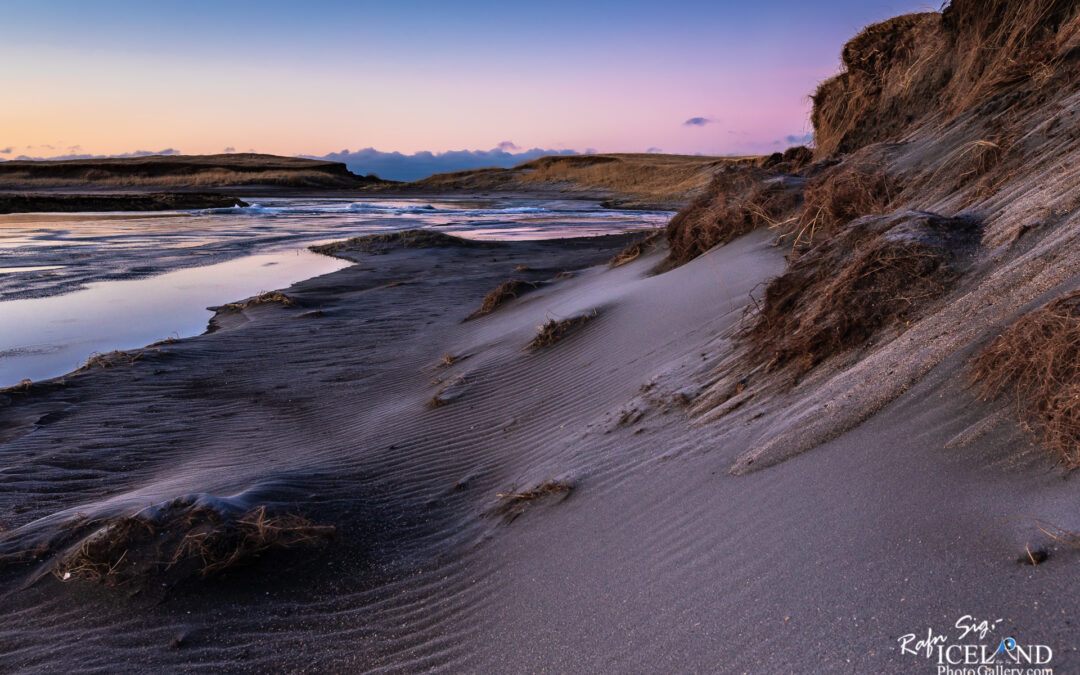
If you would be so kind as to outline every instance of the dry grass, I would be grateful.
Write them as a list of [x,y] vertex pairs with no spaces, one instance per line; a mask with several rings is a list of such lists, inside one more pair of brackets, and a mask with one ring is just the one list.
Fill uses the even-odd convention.
[[127,352],[116,350],[102,354],[93,354],[88,359],[76,372],[81,372],[96,369],[103,369],[123,365],[129,365],[138,360],[141,356],[141,352]]
[[212,509],[181,502],[172,505],[156,518],[122,517],[102,523],[80,523],[79,527],[96,526],[96,530],[60,557],[53,570],[55,576],[64,581],[77,579],[113,585],[140,580],[167,573],[180,578],[195,573],[206,579],[252,561],[270,550],[312,545],[334,538],[335,527],[317,525],[294,514],[270,515],[265,506],[258,507],[233,520]]
[[525,348],[535,351],[551,346],[563,340],[578,330],[597,315],[595,310],[591,313],[559,320],[551,319],[538,328],[537,334]]
[[265,292],[253,297],[237,303],[230,303],[214,308],[217,311],[242,311],[250,307],[267,304],[278,304],[284,307],[292,307],[298,304],[296,300],[279,291]]
[[660,237],[664,234],[664,230],[654,230],[644,237],[633,242],[609,261],[609,267],[619,267],[635,260],[650,250],[658,241]]
[[813,151],[805,146],[796,146],[787,149],[784,153],[776,152],[762,160],[759,164],[761,168],[784,173],[796,173],[813,161]]
[[670,249],[669,260],[671,265],[684,264],[718,245],[727,243],[759,227],[785,227],[793,222],[802,199],[800,183],[786,180],[778,174],[750,166],[737,166],[718,172],[705,191],[671,220],[666,231]]
[[1076,47],[1080,23],[1077,4],[1071,0],[953,0],[942,13],[911,14],[869,26],[846,45],[842,53],[846,71],[822,84],[814,96],[813,120],[817,155],[822,157],[851,152],[863,146],[899,137],[906,127],[934,115],[942,124],[1010,87],[1036,105],[1038,92],[1068,65],[1064,56]]
[[1000,165],[1007,147],[1006,142],[1000,139],[996,141],[981,139],[963,144],[947,155],[936,170],[924,183],[929,191],[935,189],[959,190],[973,181],[987,176]]
[[751,345],[750,358],[771,370],[789,365],[798,377],[830,356],[864,345],[883,327],[909,322],[925,302],[943,293],[957,274],[952,263],[961,249],[972,242],[977,229],[971,220],[942,218],[928,214],[909,213],[896,216],[858,219],[794,260],[784,273],[767,286],[763,305],[744,336]]
[[643,154],[544,156],[509,169],[484,169],[435,175],[409,185],[410,189],[429,191],[464,190],[477,191],[520,191],[554,189],[569,191],[594,192],[601,191],[654,202],[682,202],[707,185],[717,168],[728,165],[754,162],[756,158],[703,157],[684,155]]
[[1080,468],[1080,291],[1058,299],[1024,316],[1007,328],[976,356],[972,366],[972,379],[984,398],[991,399],[1007,393],[1015,397],[1016,406],[1024,424],[1039,430],[1046,445],[1068,469]]
[[794,249],[810,247],[817,235],[831,236],[839,226],[864,215],[885,213],[894,196],[899,192],[899,185],[883,169],[849,166],[845,163],[830,168],[807,182],[804,191],[804,205],[798,220],[785,228],[779,239]]
[[488,293],[484,298],[480,307],[469,315],[466,320],[476,318],[491,313],[504,304],[526,293],[538,288],[540,284],[519,279],[509,279]]

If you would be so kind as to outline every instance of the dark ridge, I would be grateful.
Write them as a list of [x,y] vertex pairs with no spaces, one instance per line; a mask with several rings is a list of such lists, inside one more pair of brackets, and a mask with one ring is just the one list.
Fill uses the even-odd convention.
[[201,193],[155,193],[149,194],[26,194],[0,195],[0,214],[36,212],[151,211],[186,210],[214,208],[226,208],[236,206],[249,206],[245,201],[225,195]]

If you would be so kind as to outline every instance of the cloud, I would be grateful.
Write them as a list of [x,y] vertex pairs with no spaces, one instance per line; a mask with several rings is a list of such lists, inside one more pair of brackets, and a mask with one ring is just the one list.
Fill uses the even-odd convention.
[[656,147],[651,147],[646,150],[647,153],[661,153],[664,151],[660,148]]
[[790,135],[786,136],[785,141],[791,145],[806,145],[812,143],[813,139],[813,133],[808,133],[803,135]]
[[[179,150],[172,148],[168,148],[158,151],[137,150],[133,152],[106,155],[80,154],[73,153],[48,157],[40,156],[29,156],[24,154],[15,157],[15,160],[28,161],[55,161],[89,159],[124,158],[143,157],[159,155],[164,155],[169,156],[182,154]],[[79,146],[73,146],[73,148],[79,148]]]
[[223,152],[227,154],[236,152],[235,148],[233,146],[229,146],[224,148]]
[[9,146],[9,147],[4,148],[0,148],[0,154],[11,154],[14,150],[14,148]]
[[704,117],[692,117],[683,123],[684,126],[705,126],[713,121],[709,119]]
[[375,174],[382,178],[393,180],[410,181],[426,177],[436,173],[493,167],[508,168],[529,160],[546,155],[567,155],[578,154],[572,150],[558,150],[534,148],[518,152],[509,152],[500,146],[489,150],[464,150],[435,153],[424,151],[408,154],[397,152],[382,152],[370,147],[353,151],[347,149],[321,156],[304,155],[304,157],[345,163],[351,172],[362,174]]
[[508,152],[513,151],[520,150],[520,147],[511,141],[504,141],[497,144],[497,149]]

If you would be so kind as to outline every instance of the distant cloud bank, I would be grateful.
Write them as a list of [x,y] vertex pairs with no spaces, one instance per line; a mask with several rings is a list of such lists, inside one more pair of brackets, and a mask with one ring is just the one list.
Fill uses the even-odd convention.
[[549,155],[573,155],[578,153],[572,150],[558,150],[534,148],[517,152],[520,148],[511,141],[504,141],[491,150],[465,150],[436,153],[425,151],[408,154],[397,152],[384,152],[371,148],[352,151],[347,149],[321,156],[304,155],[304,157],[345,163],[351,172],[362,174],[375,174],[384,179],[406,181],[417,180],[438,173],[492,167],[507,168],[538,157]]
[[692,117],[683,123],[684,126],[705,126],[713,121],[709,119],[704,117]]

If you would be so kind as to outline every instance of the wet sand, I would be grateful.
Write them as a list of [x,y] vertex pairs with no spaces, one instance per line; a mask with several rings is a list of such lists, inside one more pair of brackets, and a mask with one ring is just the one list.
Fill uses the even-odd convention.
[[[114,587],[44,576],[52,557],[0,567],[3,594],[0,651],[11,670],[107,669],[360,670],[580,671],[905,672],[930,666],[897,650],[900,635],[948,629],[962,614],[1005,620],[1010,633],[1055,647],[1054,667],[1065,673],[1078,665],[1070,622],[1078,604],[1070,590],[1078,552],[1054,543],[1016,515],[1067,523],[1075,506],[1068,480],[1010,424],[969,432],[992,411],[963,391],[963,349],[866,422],[811,451],[747,476],[729,472],[750,443],[786,419],[783,407],[733,428],[692,422],[684,405],[712,381],[754,288],[783,269],[782,253],[759,231],[660,276],[650,275],[663,251],[614,269],[602,264],[629,242],[627,236],[351,255],[358,264],[284,290],[295,305],[264,304],[220,314],[217,332],[147,349],[130,362],[7,393],[0,401],[1,554],[24,548],[77,515],[105,519],[187,495],[208,494],[241,506],[268,505],[338,527],[339,539],[319,548],[278,552],[216,580]],[[511,276],[547,283],[485,317],[463,322],[489,290]],[[545,321],[585,315],[592,318],[562,341],[536,352],[525,348]],[[1035,568],[1016,563],[1027,545],[1049,549],[1050,561]],[[505,495],[522,495],[553,481],[566,489],[507,505]]]

